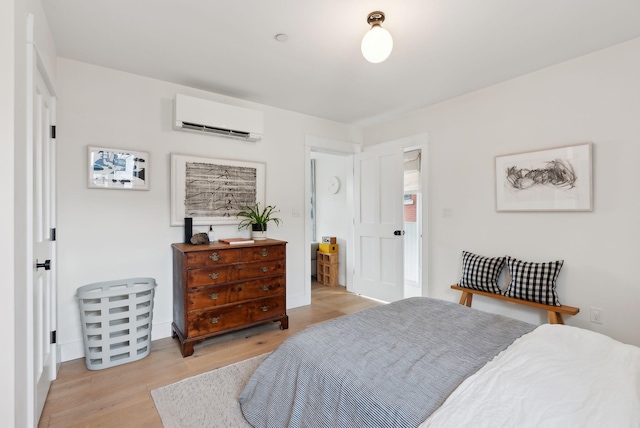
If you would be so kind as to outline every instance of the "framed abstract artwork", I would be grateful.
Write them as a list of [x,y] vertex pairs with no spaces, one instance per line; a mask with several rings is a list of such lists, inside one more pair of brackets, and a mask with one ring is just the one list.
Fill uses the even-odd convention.
[[593,211],[592,174],[592,143],[585,143],[576,145],[509,155],[497,156],[495,160],[496,194],[496,211]]
[[149,190],[149,153],[124,149],[120,149],[88,146],[88,188],[138,190]]
[[193,225],[204,225],[237,224],[240,220],[235,216],[243,207],[250,206],[260,203],[264,206],[265,194],[265,177],[266,165],[262,163],[218,159],[176,154],[171,154],[171,226],[183,226],[185,217],[192,218]]

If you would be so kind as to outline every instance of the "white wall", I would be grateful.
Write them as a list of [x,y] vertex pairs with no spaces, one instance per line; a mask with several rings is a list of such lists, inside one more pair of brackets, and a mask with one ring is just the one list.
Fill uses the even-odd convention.
[[[624,342],[640,345],[640,312],[637,307],[640,296],[637,271],[640,236],[640,192],[638,188],[640,149],[640,38],[632,41],[420,110],[399,119],[364,129],[364,138],[367,145],[423,132],[429,135],[428,173],[429,223],[429,273],[423,286],[429,296],[454,301],[460,297],[448,287],[458,281],[461,271],[461,251],[466,250],[489,256],[509,255],[528,261],[566,260],[558,281],[558,294],[563,303],[582,308],[576,317],[566,317],[566,323],[605,333]],[[595,208],[593,212],[521,213],[495,212],[494,156],[593,141],[593,159]],[[474,300],[474,307],[538,323],[546,318],[540,311],[496,301],[478,298]],[[590,306],[604,309],[604,323],[600,325],[589,322]],[[452,209],[453,218],[442,218],[444,208]]]
[[[159,283],[155,300],[153,339],[169,336],[172,317],[172,278],[171,243],[182,241],[183,228],[169,226],[170,156],[171,152],[221,159],[236,159],[266,163],[266,201],[279,207],[283,225],[269,229],[269,237],[287,241],[287,288],[288,308],[306,304],[310,298],[305,283],[304,217],[292,217],[292,211],[304,212],[305,134],[360,143],[362,131],[358,128],[143,77],[60,58],[58,62],[58,178],[59,324],[58,335],[63,351],[63,361],[82,356],[82,338],[75,294],[77,288],[88,283],[138,276],[153,276]],[[265,116],[264,140],[252,143],[172,130],[172,100],[177,92],[251,108],[262,110]],[[87,188],[87,145],[104,146],[150,152],[150,191],[119,191]],[[214,227],[217,237],[232,236],[239,234],[234,226]]]
[[[347,222],[352,220],[347,215],[346,169],[348,164],[346,156],[322,153],[312,152],[311,157],[316,160],[316,240],[320,243],[323,236],[334,236],[339,246],[339,285],[346,285],[346,265],[347,239]],[[329,192],[329,179],[334,176],[339,178],[341,184],[337,193]]]

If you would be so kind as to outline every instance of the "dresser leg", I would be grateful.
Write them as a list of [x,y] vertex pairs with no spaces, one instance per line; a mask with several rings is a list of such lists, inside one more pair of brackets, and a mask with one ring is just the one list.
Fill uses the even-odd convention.
[[280,329],[285,330],[283,329],[288,329],[288,316],[286,315],[284,316],[275,322],[280,321],[281,325],[280,324]]
[[191,356],[194,352],[194,345],[200,341],[190,341],[186,338],[183,335],[180,331],[175,325],[175,323],[172,323],[172,338],[177,338],[179,342],[180,348],[181,353],[183,357]]
[[183,357],[187,357],[193,355],[194,351],[194,342],[184,342],[186,343],[181,343],[181,352]]

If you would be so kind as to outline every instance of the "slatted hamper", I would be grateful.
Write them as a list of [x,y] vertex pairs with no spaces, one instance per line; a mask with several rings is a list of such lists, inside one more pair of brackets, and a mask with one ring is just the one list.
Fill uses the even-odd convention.
[[157,285],[154,278],[132,278],[89,284],[77,289],[82,326],[86,365],[88,370],[99,370],[138,360],[147,356],[150,352],[154,292]]

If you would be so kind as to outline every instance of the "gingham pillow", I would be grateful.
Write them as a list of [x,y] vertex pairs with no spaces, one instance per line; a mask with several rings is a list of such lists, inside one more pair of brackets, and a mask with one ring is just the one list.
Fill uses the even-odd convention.
[[507,263],[511,279],[504,295],[509,297],[521,299],[539,303],[557,306],[561,306],[556,291],[556,281],[564,262],[563,260],[553,262],[539,263],[526,262],[507,256]]
[[492,293],[501,294],[501,290],[498,284],[498,278],[505,262],[505,257],[489,258],[477,255],[469,252],[463,251],[462,264],[462,276],[458,284],[459,286],[488,292]]

